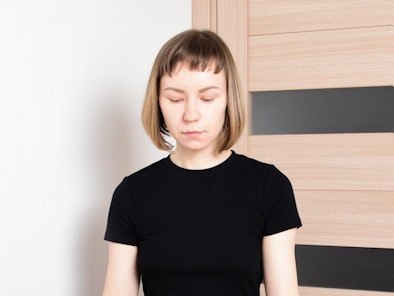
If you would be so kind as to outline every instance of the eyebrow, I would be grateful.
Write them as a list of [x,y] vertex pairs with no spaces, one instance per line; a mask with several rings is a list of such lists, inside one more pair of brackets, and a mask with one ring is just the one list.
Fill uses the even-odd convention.
[[172,87],[167,87],[163,90],[165,91],[170,90],[170,91],[174,91],[180,93],[184,93],[184,91],[183,90]]
[[[203,88],[198,91],[199,93],[203,93],[210,90],[215,89],[220,90],[220,88],[216,86],[210,86]],[[180,89],[172,87],[166,87],[164,90],[164,91],[169,90],[174,91],[180,93],[184,93],[184,91]]]
[[210,86],[203,88],[199,90],[199,93],[202,93],[208,91],[212,89],[220,90],[220,88],[216,86]]

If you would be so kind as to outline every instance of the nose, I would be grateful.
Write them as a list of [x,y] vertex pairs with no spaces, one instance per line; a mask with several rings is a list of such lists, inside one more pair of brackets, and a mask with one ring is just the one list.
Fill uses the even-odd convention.
[[189,99],[187,100],[186,101],[185,108],[183,117],[184,121],[189,122],[197,121],[200,117],[200,113],[198,101],[194,99]]

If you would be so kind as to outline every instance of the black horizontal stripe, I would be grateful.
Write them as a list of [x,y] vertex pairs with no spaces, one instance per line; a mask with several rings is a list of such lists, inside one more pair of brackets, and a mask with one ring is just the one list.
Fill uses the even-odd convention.
[[380,87],[341,88],[325,89],[299,90],[270,91],[256,92],[251,93],[252,109],[252,134],[256,135],[271,134],[311,134],[334,133],[360,133],[393,132],[394,128],[394,88],[390,85]]
[[394,292],[394,249],[370,248],[341,247],[303,245],[296,245],[296,251],[297,265],[299,281],[300,286],[305,286],[346,289],[363,290]]

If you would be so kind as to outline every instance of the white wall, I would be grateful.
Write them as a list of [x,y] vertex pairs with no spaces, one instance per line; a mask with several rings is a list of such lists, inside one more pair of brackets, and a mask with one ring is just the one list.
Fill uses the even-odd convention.
[[174,34],[191,27],[191,1],[179,0],[13,0],[0,0],[0,221],[0,295],[65,295],[99,295],[102,289],[106,265],[107,253],[106,244],[103,240],[108,208],[113,190],[124,176],[167,154],[156,149],[145,135],[140,124],[140,111],[147,79],[155,55],[163,43]]

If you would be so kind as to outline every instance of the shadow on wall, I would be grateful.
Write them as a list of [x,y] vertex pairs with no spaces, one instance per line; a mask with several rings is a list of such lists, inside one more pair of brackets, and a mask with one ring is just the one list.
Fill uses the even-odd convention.
[[99,97],[98,102],[93,102],[82,116],[83,125],[87,126],[85,143],[83,149],[88,152],[84,155],[86,162],[87,176],[91,176],[91,180],[87,180],[87,184],[90,204],[86,208],[85,216],[78,236],[75,257],[79,260],[75,264],[75,276],[80,284],[76,295],[82,296],[101,295],[105,278],[107,259],[107,244],[103,239],[106,225],[109,206],[114,189],[121,181],[124,176],[131,173],[132,156],[137,157],[136,153],[133,153],[132,140],[136,138],[137,132],[130,122],[132,114],[125,106],[125,101],[131,102],[130,98],[120,94],[112,94],[103,97]]

